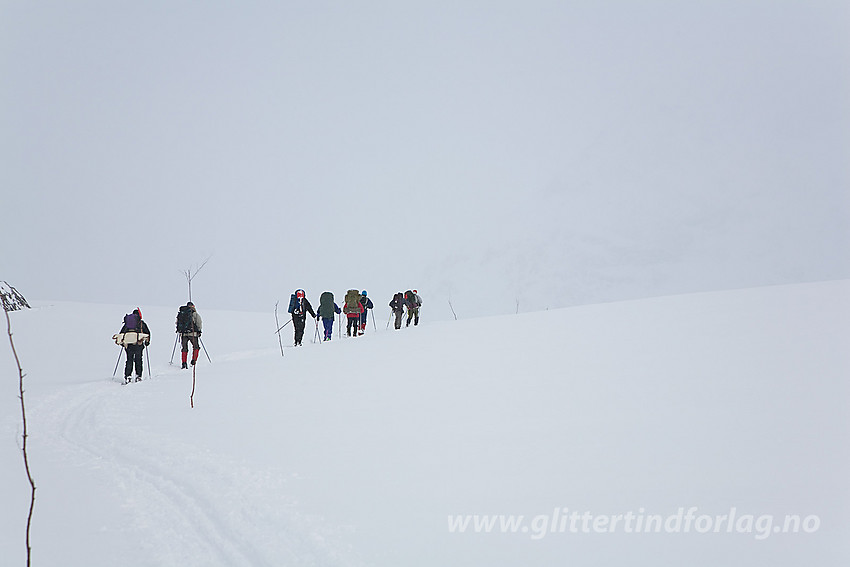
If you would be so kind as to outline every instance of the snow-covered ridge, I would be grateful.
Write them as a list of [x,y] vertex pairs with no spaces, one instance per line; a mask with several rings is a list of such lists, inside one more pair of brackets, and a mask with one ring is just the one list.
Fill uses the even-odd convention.
[[[850,559],[846,538],[847,416],[850,320],[850,280],[668,297],[454,322],[429,323],[399,331],[385,330],[386,313],[379,310],[364,337],[312,344],[306,334],[304,347],[279,351],[273,314],[204,311],[204,340],[213,361],[197,366],[194,410],[189,407],[192,373],[171,366],[176,308],[140,306],[151,329],[152,380],[123,387],[110,377],[120,350],[111,340],[131,306],[33,302],[34,309],[10,314],[27,385],[32,470],[38,487],[32,546],[36,564],[101,566],[198,565],[445,565],[500,566],[576,564],[698,565],[843,565]],[[626,533],[514,532],[450,533],[451,519],[464,515],[523,515],[529,520],[565,510],[612,516],[630,511],[667,516],[696,507],[695,517],[729,515],[818,517],[814,533],[773,533],[762,539],[752,532]],[[0,555],[11,564],[23,564],[23,531],[28,497],[16,440],[20,432],[16,383],[0,382]],[[9,349],[0,347],[0,369],[11,366]],[[291,344],[291,326],[284,329],[285,344]]]

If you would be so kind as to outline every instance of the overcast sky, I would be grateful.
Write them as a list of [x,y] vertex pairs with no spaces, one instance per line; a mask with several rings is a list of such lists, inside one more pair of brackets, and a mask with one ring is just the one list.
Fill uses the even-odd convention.
[[845,1],[555,1],[163,2],[0,1],[0,180],[2,195],[0,275],[31,299],[172,305],[186,301],[186,282],[180,272],[212,257],[194,283],[195,302],[218,308],[269,310],[299,286],[315,298],[325,289],[369,288],[383,304],[394,290],[417,286],[427,302],[484,288],[537,297],[553,287],[570,298],[526,302],[535,307],[660,293],[850,277],[850,231],[850,5]]

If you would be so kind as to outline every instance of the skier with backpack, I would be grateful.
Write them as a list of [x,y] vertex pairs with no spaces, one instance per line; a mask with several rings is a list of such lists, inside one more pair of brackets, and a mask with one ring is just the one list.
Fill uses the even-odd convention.
[[374,308],[373,302],[368,298],[366,290],[362,290],[359,302],[363,306],[363,310],[360,317],[360,335],[364,334],[367,326],[368,318],[368,310]]
[[388,306],[392,309],[392,312],[395,316],[394,328],[398,331],[401,327],[401,324],[404,312],[404,294],[401,292],[397,292],[393,297]]
[[302,341],[306,323],[306,316],[308,312],[314,319],[317,317],[310,303],[307,299],[303,289],[299,289],[291,295],[288,311],[291,315],[294,329],[294,346],[302,346]]
[[199,339],[202,331],[202,321],[200,316],[196,311],[194,303],[190,301],[185,306],[181,306],[178,311],[176,323],[176,332],[180,335],[182,347],[181,353],[182,361],[181,369],[187,369],[188,346],[191,341],[193,347],[193,351],[191,361],[191,365],[195,365],[197,361],[200,351]]
[[347,319],[347,335],[356,337],[360,334],[359,330],[361,314],[365,314],[365,309],[360,300],[361,296],[359,290],[351,289],[346,293],[343,311],[346,315]]
[[126,362],[124,374],[124,384],[130,383],[134,366],[136,373],[135,382],[142,381],[143,363],[142,355],[144,348],[150,344],[150,332],[147,324],[143,321],[140,309],[136,308],[131,314],[125,315],[122,328],[119,333],[113,337],[117,344],[124,346],[126,353]]
[[408,290],[404,296],[404,302],[407,307],[407,311],[408,315],[405,327],[410,325],[411,320],[414,320],[414,326],[417,326],[419,321],[419,309],[422,305],[422,301],[416,290]]
[[332,339],[332,334],[335,314],[339,314],[343,311],[335,304],[333,293],[329,291],[321,293],[318,315],[322,320],[324,329],[324,341],[328,341]]

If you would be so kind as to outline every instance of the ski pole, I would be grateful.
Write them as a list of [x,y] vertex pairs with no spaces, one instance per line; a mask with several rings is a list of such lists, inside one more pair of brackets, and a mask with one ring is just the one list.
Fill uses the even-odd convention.
[[176,349],[177,344],[180,338],[180,334],[178,333],[175,338],[175,342],[172,354],[171,360],[169,364],[173,364],[173,360]]
[[371,312],[373,323],[373,327],[375,331],[377,330],[374,313],[374,311],[372,308]]
[[119,356],[117,361],[116,364],[115,368],[113,372],[113,378],[114,378],[121,360],[122,353],[124,352],[124,348],[122,347],[121,346],[121,351],[119,352]]
[[386,327],[386,330],[390,329],[389,328],[390,323],[392,319],[393,313],[392,309],[390,312],[390,313]]
[[285,323],[285,324],[281,326],[277,329],[276,333],[278,333],[290,323],[292,322],[291,318],[290,320]]
[[315,319],[315,332],[313,340],[314,345],[317,341],[319,337],[319,333],[318,324],[319,319],[317,316]]
[[198,339],[204,351],[204,352],[208,359],[211,364],[211,360],[208,353],[206,348],[203,342],[200,337],[199,335],[198,338]]
[[147,364],[149,373],[149,379],[151,379],[152,378],[150,362],[149,355],[149,351],[146,347],[145,351],[147,360]]

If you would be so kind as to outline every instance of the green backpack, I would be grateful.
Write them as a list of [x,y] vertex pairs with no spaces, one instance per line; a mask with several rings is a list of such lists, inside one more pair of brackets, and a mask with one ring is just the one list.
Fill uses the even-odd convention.
[[347,291],[345,298],[345,304],[344,311],[346,314],[351,313],[360,313],[360,305],[359,301],[360,297],[360,291],[355,289],[351,289]]
[[322,293],[320,297],[319,316],[325,319],[334,319],[334,297],[332,292],[327,291]]

